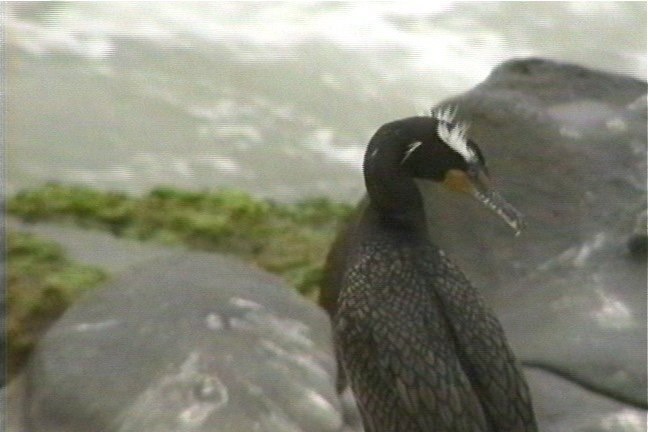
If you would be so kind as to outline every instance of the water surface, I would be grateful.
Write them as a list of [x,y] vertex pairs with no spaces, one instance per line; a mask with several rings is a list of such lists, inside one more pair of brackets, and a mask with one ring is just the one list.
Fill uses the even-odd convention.
[[161,184],[197,189],[231,186],[285,201],[318,194],[346,201],[356,199],[362,192],[361,162],[364,145],[378,125],[397,118],[422,113],[446,97],[465,91],[482,81],[496,64],[513,57],[543,56],[646,79],[646,2],[433,2],[265,2],[163,3],[112,2],[76,3],[6,3],[4,24],[7,38],[7,104],[8,192],[52,180],[139,193]]

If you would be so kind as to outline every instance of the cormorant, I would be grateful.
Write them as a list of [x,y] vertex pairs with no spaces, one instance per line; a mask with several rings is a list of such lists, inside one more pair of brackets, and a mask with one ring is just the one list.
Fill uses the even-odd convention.
[[336,271],[331,280],[340,285],[321,300],[332,315],[335,344],[339,362],[356,398],[366,432],[454,432],[463,431],[516,432],[537,430],[528,388],[519,365],[510,349],[499,321],[461,271],[449,261],[444,252],[428,240],[422,193],[418,188],[427,181],[437,182],[452,190],[470,194],[499,215],[518,233],[523,228],[521,215],[488,186],[488,174],[482,152],[467,136],[467,126],[455,119],[455,109],[433,110],[432,115],[407,118],[391,122],[380,127],[368,144],[364,159],[364,175],[368,198],[341,241],[329,263]]

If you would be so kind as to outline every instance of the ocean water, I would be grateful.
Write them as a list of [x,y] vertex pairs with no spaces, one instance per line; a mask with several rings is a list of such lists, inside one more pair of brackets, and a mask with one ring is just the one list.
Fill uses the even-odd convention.
[[484,79],[496,64],[514,57],[543,56],[646,79],[646,2],[366,2],[80,2],[4,3],[2,24],[5,34],[6,145],[9,193],[51,180],[140,193],[160,184],[201,190],[229,186],[285,201],[321,194],[343,202],[357,199],[363,191],[361,161],[365,144],[378,126],[396,118],[423,113],[442,99],[468,90]]

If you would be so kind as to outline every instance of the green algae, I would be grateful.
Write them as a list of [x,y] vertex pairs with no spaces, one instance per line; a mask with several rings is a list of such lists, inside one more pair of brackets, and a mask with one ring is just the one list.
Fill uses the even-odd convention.
[[6,297],[7,309],[8,373],[10,377],[14,375],[30,353],[36,341],[52,322],[61,315],[68,305],[84,292],[105,280],[106,275],[99,269],[70,262],[56,243],[42,240],[29,234],[9,232],[7,236],[7,288]]
[[283,277],[302,294],[314,299],[319,289],[325,256],[339,226],[350,214],[353,206],[331,202],[326,199],[312,199],[290,204],[282,204],[254,197],[244,192],[230,189],[196,192],[164,187],[158,188],[143,196],[135,197],[123,193],[100,191],[85,187],[49,184],[39,188],[22,191],[8,201],[8,212],[26,221],[52,221],[73,223],[82,227],[106,230],[118,236],[174,244],[183,244],[191,248],[235,255]]

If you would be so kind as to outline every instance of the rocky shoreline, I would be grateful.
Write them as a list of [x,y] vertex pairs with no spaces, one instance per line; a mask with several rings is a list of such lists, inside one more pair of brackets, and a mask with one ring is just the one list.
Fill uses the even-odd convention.
[[[529,380],[542,431],[642,431],[646,421],[646,259],[628,248],[628,241],[645,241],[645,231],[636,229],[646,207],[646,82],[541,59],[512,60],[495,69],[488,79],[474,89],[450,101],[471,125],[471,136],[487,154],[501,192],[526,215],[529,228],[522,238],[512,239],[505,227],[465,202],[445,195],[428,211],[436,242],[444,247],[475,282],[498,313]],[[326,315],[312,302],[305,300],[278,278],[227,256],[114,238],[111,234],[49,223],[26,224],[15,219],[8,222],[9,229],[28,231],[62,244],[71,258],[107,270],[111,281],[76,302],[41,340],[23,376],[12,382],[2,395],[8,403],[9,432],[110,430],[114,431],[344,431],[361,430],[351,400],[339,398],[334,389],[335,366]]]

